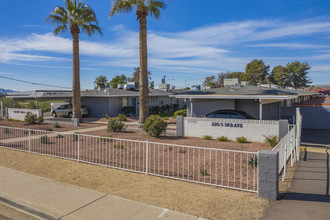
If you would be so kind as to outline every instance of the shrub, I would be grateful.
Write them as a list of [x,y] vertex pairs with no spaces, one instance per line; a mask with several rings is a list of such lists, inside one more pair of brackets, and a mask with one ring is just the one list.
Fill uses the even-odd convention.
[[78,141],[79,137],[79,133],[77,132],[74,134],[73,134],[72,138],[73,136],[73,141]]
[[48,136],[41,136],[40,138],[40,142],[43,144],[47,144],[48,142]]
[[169,120],[169,118],[167,117],[162,118],[165,120]]
[[185,109],[177,111],[174,112],[174,117],[181,116],[182,116],[186,117],[187,113],[187,110]]
[[126,126],[117,118],[116,118],[112,117],[114,118],[109,118],[107,129],[108,132],[119,132]]
[[201,169],[201,171],[200,171],[203,177],[204,176],[208,175],[208,173],[206,169]]
[[276,136],[269,136],[271,137],[266,137],[266,143],[270,145],[272,147],[274,147],[278,144],[279,140],[278,142],[278,137]]
[[173,111],[175,111],[179,110],[179,104],[173,104],[172,107]]
[[14,119],[8,119],[8,121],[19,122],[22,120]]
[[248,143],[247,138],[245,137],[237,137],[236,140],[237,143]]
[[44,120],[43,116],[39,116],[37,119],[37,124],[41,124]]
[[134,107],[132,106],[126,106],[128,107],[123,107],[122,110],[124,113],[128,115],[134,112]]
[[58,138],[64,138],[64,136],[60,134],[59,134],[55,137]]
[[248,164],[253,167],[258,165],[258,161],[257,157],[249,157]]
[[112,135],[106,135],[108,136],[104,136],[100,139],[104,142],[110,142],[113,140],[109,138],[112,138]]
[[180,151],[179,149],[179,153],[185,153],[186,151],[181,149]]
[[206,135],[202,137],[204,138],[202,139],[207,140],[211,140],[212,138],[212,136]]
[[228,140],[228,138],[224,136],[220,136],[222,137],[218,137],[217,140],[221,142],[229,141]]
[[120,149],[124,149],[124,145],[117,143],[118,144],[114,144],[113,147],[114,148]]
[[105,119],[109,118],[108,114],[103,114],[103,118],[107,118]]
[[47,128],[46,131],[53,131],[53,129],[49,128]]
[[127,117],[126,116],[122,114],[118,114],[118,119],[121,121],[127,121]]
[[144,131],[146,131],[150,136],[155,137],[159,137],[160,135],[161,134],[166,132],[167,124],[160,116],[152,115],[151,116],[147,118],[144,124]]
[[32,112],[28,112],[25,116],[24,123],[25,121],[25,125],[28,125],[37,124],[38,120],[37,115],[35,114],[30,113]]
[[171,147],[167,148],[171,151],[173,150],[173,147]]
[[57,122],[53,124],[53,127],[56,128],[60,128],[62,126]]
[[9,128],[4,128],[3,131],[4,134],[9,134],[10,133]]

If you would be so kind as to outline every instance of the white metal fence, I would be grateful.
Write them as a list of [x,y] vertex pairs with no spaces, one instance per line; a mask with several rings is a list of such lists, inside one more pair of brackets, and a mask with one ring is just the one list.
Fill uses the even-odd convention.
[[284,181],[286,177],[286,166],[289,159],[290,157],[291,165],[292,167],[294,163],[294,162],[299,161],[300,149],[301,130],[302,126],[302,116],[301,116],[299,108],[297,110],[297,118],[296,125],[289,125],[289,131],[280,141],[273,149],[273,151],[278,151],[279,153],[279,173],[283,172],[282,179],[282,181]]
[[0,126],[0,146],[11,149],[56,157],[125,170],[192,182],[229,188],[253,192],[257,192],[258,186],[257,163],[257,152],[238,151],[188,146],[142,141],[113,138],[61,132],[46,131],[7,127]]

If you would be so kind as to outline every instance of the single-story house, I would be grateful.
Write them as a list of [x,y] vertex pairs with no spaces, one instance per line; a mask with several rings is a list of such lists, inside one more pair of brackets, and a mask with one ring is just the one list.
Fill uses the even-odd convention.
[[[132,106],[134,109],[133,115],[138,115],[139,105],[139,91],[135,90],[128,90],[113,88],[106,88],[108,89],[96,90],[86,90],[81,92],[82,105],[89,109],[89,116],[94,117],[102,117],[105,113],[109,116],[116,116],[122,112],[122,107]],[[72,95],[72,91],[65,91],[39,90],[31,93],[14,95],[16,94],[12,94],[7,98],[12,98],[14,102],[17,100],[56,100],[67,99],[71,103]],[[184,104],[183,101],[171,96],[175,93],[154,89],[149,89],[149,96],[150,100],[149,105],[152,106],[158,106],[178,104],[181,108]]]
[[293,112],[291,108],[295,102],[299,102],[307,100],[318,95],[319,94],[300,90],[291,90],[276,88],[270,88],[254,86],[234,86],[230,87],[225,87],[206,90],[192,91],[188,91],[171,95],[177,99],[185,100],[187,105],[187,117],[194,117],[203,116],[214,111],[222,109],[227,109],[240,110],[245,112],[257,119],[262,120],[292,119],[293,114],[290,114]]

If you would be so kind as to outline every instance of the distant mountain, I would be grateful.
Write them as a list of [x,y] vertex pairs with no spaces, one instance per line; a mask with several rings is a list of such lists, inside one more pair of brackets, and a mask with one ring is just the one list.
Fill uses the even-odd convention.
[[4,89],[0,88],[0,94],[3,94],[15,92],[14,90],[6,89]]

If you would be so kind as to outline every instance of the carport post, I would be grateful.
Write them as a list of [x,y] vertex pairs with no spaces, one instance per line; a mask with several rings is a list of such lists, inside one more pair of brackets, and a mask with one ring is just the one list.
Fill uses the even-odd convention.
[[259,120],[262,120],[263,110],[262,101],[263,100],[259,99]]
[[190,100],[190,107],[191,113],[190,117],[193,117],[193,103],[191,97]]

